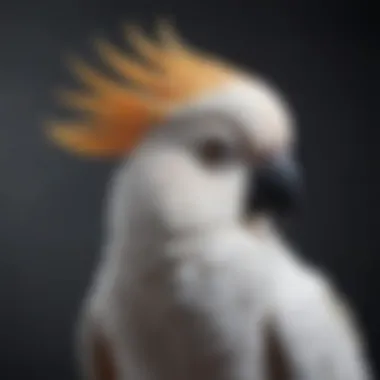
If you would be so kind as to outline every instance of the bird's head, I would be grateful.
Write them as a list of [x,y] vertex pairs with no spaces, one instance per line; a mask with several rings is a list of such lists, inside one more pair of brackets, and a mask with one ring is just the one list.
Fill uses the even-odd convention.
[[165,25],[160,28],[160,42],[155,44],[136,29],[129,30],[128,35],[140,55],[140,60],[132,59],[105,42],[99,42],[98,47],[103,58],[123,80],[114,81],[80,62],[75,63],[75,70],[90,91],[63,93],[64,100],[71,105],[84,111],[87,118],[84,123],[59,123],[49,131],[56,142],[72,151],[92,157],[129,157],[128,164],[122,166],[119,174],[123,179],[116,188],[117,199],[129,198],[128,206],[149,210],[148,217],[158,219],[171,231],[182,231],[242,223],[257,216],[290,213],[297,204],[299,196],[299,174],[293,156],[295,138],[291,112],[278,92],[262,79],[225,62],[192,49],[180,41],[169,26]]

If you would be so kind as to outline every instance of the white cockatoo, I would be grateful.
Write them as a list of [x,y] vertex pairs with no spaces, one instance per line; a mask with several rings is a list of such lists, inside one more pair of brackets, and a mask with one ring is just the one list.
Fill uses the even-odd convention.
[[74,70],[87,87],[86,91],[65,92],[62,97],[68,105],[85,112],[84,122],[54,124],[49,132],[54,140],[69,150],[92,157],[127,157],[114,174],[109,190],[104,241],[100,262],[85,300],[79,326],[79,353],[84,374],[90,380],[368,380],[371,375],[364,343],[351,315],[327,278],[322,273],[303,261],[280,237],[272,219],[276,213],[287,214],[296,206],[299,195],[298,171],[292,156],[295,140],[291,111],[277,91],[263,79],[223,61],[199,52],[183,43],[168,25],[162,23],[157,42],[150,40],[136,27],[129,28],[127,34],[140,57],[130,58],[117,48],[101,40],[97,45],[102,58],[120,77],[112,79],[90,68],[81,61],[74,61]]

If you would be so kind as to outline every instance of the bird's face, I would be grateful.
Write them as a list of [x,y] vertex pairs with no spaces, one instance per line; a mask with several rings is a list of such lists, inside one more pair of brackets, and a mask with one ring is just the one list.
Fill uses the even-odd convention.
[[216,94],[211,95],[177,111],[168,121],[149,136],[136,153],[135,160],[140,169],[140,188],[144,189],[141,202],[148,204],[162,222],[171,230],[180,231],[241,223],[260,215],[286,214],[292,211],[297,203],[299,195],[299,174],[292,154],[294,139],[290,113],[278,95],[264,83],[258,81],[246,82],[230,84]]

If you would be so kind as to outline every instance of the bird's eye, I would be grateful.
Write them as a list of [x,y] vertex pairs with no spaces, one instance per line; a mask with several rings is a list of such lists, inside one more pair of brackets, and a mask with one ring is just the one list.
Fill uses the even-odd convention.
[[214,166],[218,165],[227,164],[232,161],[235,157],[235,151],[233,147],[225,141],[221,139],[215,138],[210,138],[201,142],[197,147],[197,153],[202,162],[207,165]]

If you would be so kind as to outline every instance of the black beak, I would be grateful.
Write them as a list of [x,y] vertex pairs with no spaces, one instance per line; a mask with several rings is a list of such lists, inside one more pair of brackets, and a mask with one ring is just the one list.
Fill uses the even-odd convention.
[[297,162],[287,155],[282,155],[271,159],[259,168],[254,171],[250,182],[248,211],[249,213],[258,212],[272,212],[282,216],[286,216],[296,210],[299,204],[302,192],[301,179],[301,175]]

